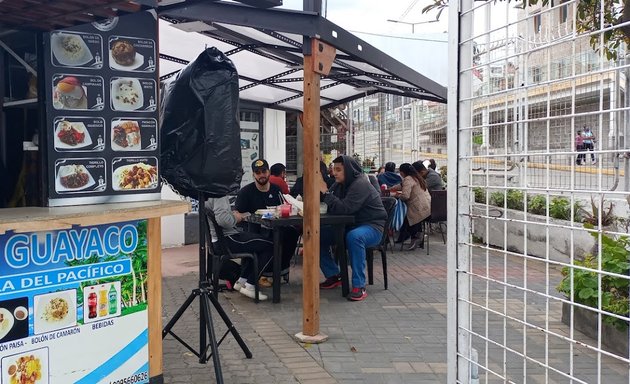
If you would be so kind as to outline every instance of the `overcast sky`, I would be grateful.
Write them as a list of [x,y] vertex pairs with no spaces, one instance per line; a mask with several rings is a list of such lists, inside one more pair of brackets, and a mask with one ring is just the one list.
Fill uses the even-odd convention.
[[[439,22],[421,24],[417,24],[413,35],[411,25],[400,23],[387,22],[388,19],[397,20],[413,23],[435,20],[436,13],[422,14],[422,9],[432,0],[328,0],[327,9],[327,18],[345,29],[350,31],[377,48],[422,74],[444,85],[447,84],[446,70],[447,60],[447,47],[446,43],[447,36],[448,16],[447,11],[443,11]],[[303,0],[284,0],[283,8],[296,9],[302,9]],[[426,52],[431,52],[431,60],[427,60]]]
[[[422,14],[421,12],[424,7],[430,4],[432,0],[327,0],[327,18],[348,30],[387,34],[401,34],[406,36],[411,34],[411,25],[388,22],[387,19],[399,20],[412,23],[434,20],[436,13]],[[430,33],[440,33],[447,30],[448,18],[446,10],[440,17],[440,22],[415,25],[415,34]],[[292,9],[302,9],[303,0],[284,0],[284,7]],[[411,5],[413,5],[405,17],[401,18]]]

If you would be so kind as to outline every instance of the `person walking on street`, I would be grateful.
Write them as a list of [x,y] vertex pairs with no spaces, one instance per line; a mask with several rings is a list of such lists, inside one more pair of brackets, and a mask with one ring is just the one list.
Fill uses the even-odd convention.
[[583,139],[583,143],[584,151],[592,151],[591,155],[591,159],[594,164],[597,162],[594,152],[594,145],[596,141],[596,138],[590,127],[584,127],[584,132],[582,133]]
[[584,141],[581,130],[578,130],[575,139],[575,148],[578,153],[576,161],[576,165],[580,165],[585,162],[584,145]]

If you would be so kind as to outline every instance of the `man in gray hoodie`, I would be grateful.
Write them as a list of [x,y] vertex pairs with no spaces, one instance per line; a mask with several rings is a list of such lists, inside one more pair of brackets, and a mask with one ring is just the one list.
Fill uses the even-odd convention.
[[[237,229],[236,225],[244,220],[248,214],[239,212],[230,208],[229,198],[225,196],[218,198],[209,198],[205,205],[208,210],[213,212],[217,223],[221,227],[225,237],[226,245],[231,251],[236,253],[243,252],[255,252],[258,260],[259,272],[263,271],[266,268],[273,256],[273,242],[257,234],[247,232],[243,232]],[[233,289],[250,298],[255,298],[255,289],[254,285],[259,276],[255,275],[252,260],[244,258],[241,265],[241,277],[234,285]],[[210,224],[210,229],[213,242],[219,241],[214,226]],[[259,300],[266,300],[267,296],[259,291]]]
[[[353,288],[347,299],[353,301],[361,301],[367,297],[365,272],[366,264],[366,248],[376,246],[381,241],[387,217],[379,192],[372,186],[367,176],[363,174],[361,166],[351,157],[343,155],[333,160],[333,167],[335,182],[329,189],[323,181],[320,188],[323,200],[328,206],[328,214],[354,215],[355,219],[354,226],[347,229],[345,238],[352,269],[352,282]],[[339,266],[335,261],[330,248],[334,243],[334,237],[330,228],[322,228],[320,242],[320,267],[326,279],[319,287],[323,289],[331,289],[341,285]]]

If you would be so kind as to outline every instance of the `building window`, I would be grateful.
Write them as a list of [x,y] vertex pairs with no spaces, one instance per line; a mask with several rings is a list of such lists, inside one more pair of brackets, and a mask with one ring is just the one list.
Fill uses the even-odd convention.
[[542,24],[542,16],[539,11],[533,18],[534,28],[534,32],[537,33],[541,32]]
[[568,18],[568,5],[563,5],[565,6],[560,7],[559,12],[559,18],[560,23],[564,23],[567,22]]
[[536,67],[532,67],[530,71],[531,75],[531,82],[534,83],[540,83],[542,80],[542,68],[539,66],[534,66]]

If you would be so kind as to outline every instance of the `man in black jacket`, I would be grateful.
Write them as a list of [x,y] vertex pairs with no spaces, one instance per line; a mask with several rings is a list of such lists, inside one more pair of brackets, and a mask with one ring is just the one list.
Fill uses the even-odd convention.
[[[345,239],[352,269],[352,282],[353,288],[347,299],[354,301],[361,301],[367,297],[365,272],[366,264],[366,248],[373,247],[381,241],[387,216],[378,191],[372,188],[367,176],[363,174],[361,166],[351,156],[340,156],[333,161],[335,182],[329,190],[326,184],[322,181],[320,189],[323,196],[323,200],[328,206],[328,214],[354,215],[355,219],[354,226],[347,231]],[[330,228],[322,228],[320,242],[321,247],[320,258],[320,267],[326,279],[319,287],[323,289],[331,289],[341,285],[339,267],[335,261],[330,248],[335,241]]]

